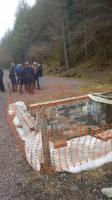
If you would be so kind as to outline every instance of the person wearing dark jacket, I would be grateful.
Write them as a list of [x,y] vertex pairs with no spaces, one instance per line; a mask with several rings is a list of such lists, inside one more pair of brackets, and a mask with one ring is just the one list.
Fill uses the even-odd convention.
[[[19,71],[18,75],[19,79],[19,91],[22,95],[23,91],[24,79],[24,66],[21,64],[19,67]],[[17,73],[16,72],[16,74],[17,74]]]
[[28,92],[30,95],[31,93],[34,94],[34,74],[32,66],[30,66],[28,62],[25,62],[24,69],[24,80],[25,88]]
[[4,88],[3,78],[4,74],[2,69],[0,69],[0,91],[5,92],[5,86]]
[[20,79],[21,67],[22,65],[21,64],[17,64],[15,68],[15,70],[17,78],[17,85],[20,85]]
[[42,89],[42,87],[43,83],[42,85],[43,79],[43,68],[42,64],[38,64],[36,75],[36,76],[37,81],[38,89]]
[[12,91],[15,92],[17,91],[17,82],[16,77],[15,66],[13,64],[11,68],[9,71],[9,77],[11,81],[12,87]]

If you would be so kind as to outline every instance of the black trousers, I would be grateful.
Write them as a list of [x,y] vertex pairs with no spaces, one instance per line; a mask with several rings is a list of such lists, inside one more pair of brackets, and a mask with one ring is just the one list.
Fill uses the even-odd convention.
[[39,78],[37,76],[35,80],[36,80],[36,82],[38,89],[40,89]]
[[4,86],[3,79],[0,79],[0,91],[6,92],[5,91],[5,87]]

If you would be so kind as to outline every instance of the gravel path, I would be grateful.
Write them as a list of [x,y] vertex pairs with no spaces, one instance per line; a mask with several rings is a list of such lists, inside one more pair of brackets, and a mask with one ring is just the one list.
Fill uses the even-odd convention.
[[20,170],[18,168],[18,162],[20,162],[19,154],[15,145],[15,142],[11,136],[7,123],[7,109],[6,111],[7,106],[6,95],[2,93],[0,93],[0,200],[23,200],[25,199],[24,196],[20,196],[21,188],[19,185],[20,182],[22,182],[22,174],[20,174]]

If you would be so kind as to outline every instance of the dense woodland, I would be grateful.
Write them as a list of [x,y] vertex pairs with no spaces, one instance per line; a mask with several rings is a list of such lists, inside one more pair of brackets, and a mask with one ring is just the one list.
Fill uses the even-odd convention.
[[10,62],[21,63],[27,60],[31,62],[35,60],[39,62],[45,63],[49,66],[56,66],[58,67],[63,66],[64,70],[73,69],[77,68],[79,65],[84,66],[87,64],[90,67],[94,66],[98,69],[105,68],[109,66],[112,67],[112,0],[37,0],[34,6],[30,7],[25,0],[19,1],[18,7],[16,12],[15,21],[13,29],[6,32],[0,43],[0,65],[4,66],[9,64]]

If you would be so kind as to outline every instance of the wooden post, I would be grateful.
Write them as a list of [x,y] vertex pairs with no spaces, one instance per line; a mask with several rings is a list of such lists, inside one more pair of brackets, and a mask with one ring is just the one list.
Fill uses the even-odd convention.
[[112,105],[107,104],[106,107],[106,123],[108,124],[112,124]]
[[46,173],[48,174],[52,171],[51,166],[50,150],[49,147],[49,133],[47,127],[47,113],[44,107],[43,109],[42,107],[41,112],[39,115],[40,115],[40,124],[41,128],[42,144],[43,152],[44,162],[44,166],[41,170],[41,171]]

